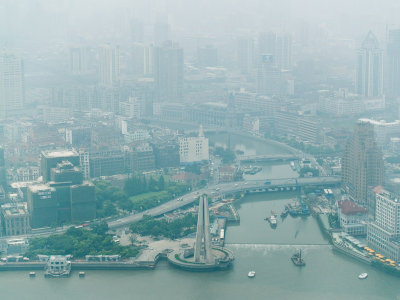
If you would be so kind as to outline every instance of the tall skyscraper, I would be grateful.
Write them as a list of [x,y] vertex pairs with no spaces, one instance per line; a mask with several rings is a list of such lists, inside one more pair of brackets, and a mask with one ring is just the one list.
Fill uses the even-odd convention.
[[8,115],[14,111],[19,110],[23,108],[24,100],[24,71],[23,64],[22,60],[14,55],[10,54],[0,54],[0,117],[4,117]]
[[289,70],[292,68],[292,40],[291,35],[287,34],[282,34],[277,37],[276,44],[276,51],[275,49],[276,61],[277,65],[280,69]]
[[288,34],[284,34],[278,35],[272,32],[265,33],[264,32],[259,34],[258,41],[258,54],[261,55],[268,53],[273,55],[275,59],[274,63],[279,69],[290,70],[292,67],[292,37]]
[[4,149],[5,148],[0,147],[0,188],[1,190],[1,185],[5,190],[5,188],[7,184],[6,170],[5,166]]
[[70,49],[70,69],[73,75],[80,75],[86,73],[88,68],[87,67],[87,48],[77,47]]
[[281,90],[281,71],[276,65],[275,61],[275,57],[271,54],[263,54],[260,58],[258,65],[257,82],[257,94],[267,96],[279,95]]
[[237,61],[239,70],[244,74],[250,74],[254,67],[254,40],[251,38],[245,37],[241,37],[243,38],[238,38],[237,43]]
[[356,125],[352,138],[347,142],[342,162],[342,183],[356,203],[365,206],[368,204],[367,196],[369,190],[379,185],[382,185],[384,181],[384,167],[382,154],[376,144],[374,137],[374,130],[373,125],[368,122],[359,121]]
[[183,100],[183,78],[184,68],[183,49],[175,43],[171,41],[167,41],[160,46],[156,46],[153,50],[153,71],[155,83],[155,87],[158,101],[166,101],[175,102]]
[[361,46],[361,47],[358,51],[357,59],[356,82],[356,92],[360,95],[365,97],[372,98],[379,97],[383,95],[383,70],[382,51],[379,46],[379,43],[375,35],[370,31],[369,31]]
[[119,54],[119,48],[114,46],[109,45],[105,45],[100,48],[100,83],[103,85],[111,86],[119,82],[119,78],[120,73]]
[[400,97],[400,28],[395,30],[390,30],[388,35],[387,54],[387,86],[386,95],[390,98],[395,99]]
[[276,43],[277,37],[275,33],[271,32],[265,33],[267,32],[262,32],[259,34],[258,41],[258,54],[261,55],[266,53],[275,54],[276,48]]

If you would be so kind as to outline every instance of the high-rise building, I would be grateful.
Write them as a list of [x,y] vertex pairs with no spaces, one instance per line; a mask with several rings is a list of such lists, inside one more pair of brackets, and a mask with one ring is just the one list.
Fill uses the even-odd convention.
[[24,104],[24,69],[22,60],[14,55],[10,54],[0,54],[0,117],[4,117],[15,111],[22,109]]
[[267,33],[261,32],[258,38],[258,55],[260,56],[267,53],[273,55],[275,59],[274,62],[275,66],[282,70],[290,70],[292,67],[292,39],[291,35],[287,34],[283,34],[277,35],[276,33],[270,32]]
[[170,39],[170,26],[168,22],[168,18],[159,17],[155,23],[154,26],[154,44],[159,45]]
[[382,188],[376,191],[375,216],[375,220],[368,224],[367,235],[368,246],[385,256],[396,261],[397,263],[400,262],[400,196]]
[[87,53],[88,49],[86,48],[80,47],[70,48],[70,69],[73,75],[80,75],[86,73],[88,68],[87,63]]
[[374,134],[374,129],[372,124],[359,120],[355,127],[353,135],[346,144],[344,155],[342,161],[342,183],[356,203],[364,206],[368,206],[368,190],[384,183],[384,167],[382,155],[375,141]]
[[386,63],[387,71],[387,86],[386,95],[393,99],[400,97],[400,28],[395,30],[390,30],[388,35],[387,54],[387,65]]
[[260,58],[258,65],[257,84],[257,92],[259,95],[270,96],[275,95],[279,95],[281,91],[281,73],[280,69],[276,66],[275,57],[271,54],[263,54]]
[[356,91],[358,94],[368,98],[381,97],[383,94],[383,68],[382,51],[380,47],[379,48],[379,43],[375,35],[370,31],[369,31],[361,46],[361,47],[358,51],[357,59],[356,80]]
[[183,100],[183,75],[184,71],[183,54],[183,49],[175,43],[171,41],[167,41],[160,46],[154,47],[153,65],[153,69],[157,99],[160,101],[166,101],[175,102]]
[[5,187],[6,183],[6,174],[5,163],[4,152],[4,148],[0,147],[0,186],[1,186]]
[[262,32],[259,34],[258,41],[258,55],[261,55],[265,53],[275,54],[277,37],[275,33],[271,32],[265,33],[267,32]]
[[292,40],[291,35],[287,34],[277,35],[275,54],[276,58],[276,63],[279,69],[290,70],[292,67]]
[[255,65],[254,48],[254,40],[251,38],[246,37],[242,37],[237,39],[237,62],[239,70],[244,74],[250,74],[253,70]]
[[100,49],[100,83],[104,85],[111,86],[119,82],[120,69],[119,54],[119,47],[108,45],[103,45]]

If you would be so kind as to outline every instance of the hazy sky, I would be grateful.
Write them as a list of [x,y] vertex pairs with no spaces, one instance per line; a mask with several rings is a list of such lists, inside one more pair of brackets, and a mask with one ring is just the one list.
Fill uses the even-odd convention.
[[244,34],[253,34],[269,30],[293,32],[303,26],[316,26],[335,36],[346,38],[357,38],[372,29],[380,36],[384,35],[386,26],[399,26],[400,2],[393,0],[305,0],[301,1],[297,0],[186,0],[1,0],[0,5],[0,41],[20,39],[36,39],[41,41],[48,39],[72,40],[81,37],[85,39],[100,39],[118,35],[124,36],[129,30],[129,22],[133,17],[142,20],[148,33],[152,31],[152,25],[157,18],[168,17],[174,37],[191,36],[234,36]]

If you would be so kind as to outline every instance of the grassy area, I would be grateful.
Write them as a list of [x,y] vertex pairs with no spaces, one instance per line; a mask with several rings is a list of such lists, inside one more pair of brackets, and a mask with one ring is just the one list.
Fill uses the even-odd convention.
[[132,204],[132,209],[137,211],[141,211],[149,209],[164,203],[186,193],[188,191],[188,187],[186,185],[174,183],[169,183],[165,190],[152,192],[148,192],[133,196],[128,197]]
[[111,234],[107,234],[108,228],[107,223],[102,223],[104,224],[96,225],[90,230],[82,228],[69,228],[66,233],[57,235],[52,235],[48,237],[42,237],[30,239],[29,249],[25,255],[30,258],[36,258],[38,254],[47,255],[73,255],[74,258],[85,258],[86,255],[97,255],[101,254],[108,255],[121,255],[122,258],[135,257],[139,252],[137,248],[133,246],[122,246],[115,242],[114,242]]

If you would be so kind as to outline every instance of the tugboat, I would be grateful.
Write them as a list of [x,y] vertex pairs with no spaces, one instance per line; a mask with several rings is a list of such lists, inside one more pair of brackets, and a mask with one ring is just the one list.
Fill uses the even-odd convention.
[[269,218],[268,219],[268,220],[272,228],[276,228],[277,226],[277,220],[275,216],[273,215]]
[[293,256],[291,258],[292,262],[297,266],[305,266],[305,262],[301,255],[301,251],[300,249],[297,253],[293,254]]
[[286,207],[285,209],[280,215],[280,216],[282,219],[286,218],[289,212]]

